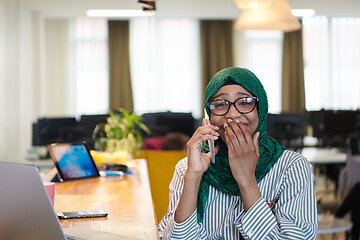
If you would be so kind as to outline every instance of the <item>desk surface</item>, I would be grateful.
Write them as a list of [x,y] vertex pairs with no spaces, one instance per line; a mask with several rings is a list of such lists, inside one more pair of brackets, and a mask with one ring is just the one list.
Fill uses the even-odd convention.
[[307,147],[302,149],[301,154],[310,162],[316,164],[346,164],[347,154],[342,152],[335,148],[321,148],[311,147]]
[[318,229],[317,234],[330,234],[344,232],[349,230],[352,228],[352,224],[349,220],[343,219],[334,218],[333,222],[330,224],[325,224],[327,223],[322,224],[321,221],[321,219],[319,219],[319,225]]
[[79,227],[84,228],[89,228],[142,239],[158,239],[154,215],[146,162],[145,160],[134,160],[130,162],[135,165],[134,173],[130,175],[93,178],[89,179],[65,182],[63,183],[56,183],[55,208],[56,212],[67,211],[96,210],[103,210],[108,212],[108,218],[81,219],[63,220],[60,221],[63,228]]

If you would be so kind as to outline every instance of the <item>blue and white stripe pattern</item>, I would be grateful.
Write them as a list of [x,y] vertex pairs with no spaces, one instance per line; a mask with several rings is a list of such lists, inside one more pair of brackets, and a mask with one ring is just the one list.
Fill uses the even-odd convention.
[[[187,168],[187,158],[182,159],[176,166],[173,178],[170,184],[170,201],[167,215],[162,219],[158,226],[160,239],[179,239],[183,240],[196,239],[224,239],[229,240],[242,239],[288,239],[305,240],[316,239],[316,233],[318,225],[317,218],[316,198],[314,188],[312,165],[301,155],[292,151],[286,150],[266,175],[258,184],[262,197],[257,200],[249,210],[245,212],[241,197],[228,195],[210,186],[208,200],[206,204],[203,223],[198,224],[196,210],[184,223],[176,223],[174,220],[174,214],[183,189],[184,179]],[[276,202],[272,208],[267,204]]]

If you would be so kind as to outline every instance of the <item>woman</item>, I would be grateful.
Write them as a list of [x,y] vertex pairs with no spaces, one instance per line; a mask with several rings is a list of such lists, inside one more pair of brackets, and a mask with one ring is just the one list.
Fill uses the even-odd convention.
[[[206,88],[205,97],[206,110],[210,118],[211,124],[205,119],[201,127],[197,129],[187,144],[187,158],[183,159],[177,164],[173,178],[170,184],[170,200],[168,212],[161,221],[159,225],[160,238],[167,239],[316,239],[317,219],[316,199],[314,191],[312,167],[304,157],[297,153],[287,150],[266,134],[266,121],[268,106],[266,93],[261,83],[253,73],[246,69],[233,67],[219,71],[211,80]],[[215,151],[216,159],[215,163],[211,163],[211,155],[206,148],[205,140],[215,140]]]

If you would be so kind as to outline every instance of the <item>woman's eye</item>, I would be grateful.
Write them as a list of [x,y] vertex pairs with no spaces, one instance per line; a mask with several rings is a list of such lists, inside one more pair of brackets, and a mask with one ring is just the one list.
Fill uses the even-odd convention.
[[240,98],[242,99],[238,99],[237,104],[239,106],[248,106],[253,104],[254,102],[255,101],[251,98]]
[[241,100],[240,105],[248,105],[252,103],[247,101],[246,101],[242,101]]
[[227,102],[223,101],[215,101],[211,104],[215,107],[213,108],[223,108],[227,106],[228,105]]
[[250,103],[246,100],[242,100],[238,102],[240,105],[246,105]]
[[225,107],[227,105],[224,103],[218,103],[214,106],[217,108]]

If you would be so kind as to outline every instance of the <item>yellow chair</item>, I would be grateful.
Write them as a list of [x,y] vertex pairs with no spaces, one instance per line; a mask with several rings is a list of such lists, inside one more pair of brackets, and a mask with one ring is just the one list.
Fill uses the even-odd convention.
[[149,175],[150,187],[152,195],[153,203],[156,220],[157,224],[167,212],[168,205],[169,201],[169,185],[173,175],[176,163],[187,155],[186,151],[156,151],[146,150],[141,154],[147,161],[148,171]]

